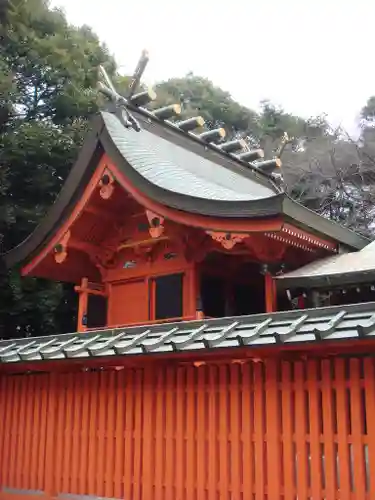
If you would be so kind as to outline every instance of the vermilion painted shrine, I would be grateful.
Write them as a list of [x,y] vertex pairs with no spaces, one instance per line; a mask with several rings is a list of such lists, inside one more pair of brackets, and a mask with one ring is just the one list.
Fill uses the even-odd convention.
[[77,334],[0,340],[0,499],[103,497],[121,499],[291,499],[375,499],[375,428],[370,424],[375,412],[375,305],[372,300],[375,263],[374,248],[366,239],[302,207],[283,192],[274,173],[280,166],[280,159],[264,160],[262,150],[251,150],[243,139],[226,140],[224,129],[204,130],[201,116],[179,121],[180,105],[173,105],[151,111],[145,107],[153,95],[147,90],[125,99],[118,95],[108,79],[102,90],[112,99],[108,109],[98,114],[60,195],[43,222],[27,240],[4,256],[7,266],[22,264],[22,274],[75,284],[79,306]]

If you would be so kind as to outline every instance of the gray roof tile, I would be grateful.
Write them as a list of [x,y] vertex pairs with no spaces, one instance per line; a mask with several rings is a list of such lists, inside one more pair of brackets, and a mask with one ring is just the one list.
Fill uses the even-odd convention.
[[229,348],[286,345],[311,342],[321,342],[329,340],[342,340],[350,338],[375,338],[375,303],[343,306],[265,314],[232,318],[225,318],[168,324],[169,323],[147,326],[127,327],[70,334],[48,337],[30,338],[0,341],[0,363],[28,362],[33,361],[139,355],[150,355],[158,353],[172,353]]
[[277,277],[278,282],[285,286],[302,283],[305,285],[313,287],[320,281],[335,282],[339,283],[345,275],[347,282],[351,275],[353,280],[356,280],[359,274],[370,274],[375,272],[375,242],[371,242],[358,252],[352,252],[330,256],[310,263],[295,270],[284,274]]
[[163,189],[183,195],[209,200],[226,201],[250,201],[267,198],[272,198],[279,194],[269,181],[268,187],[253,179],[247,178],[239,173],[217,165],[214,161],[209,160],[146,130],[139,133],[130,128],[126,129],[114,114],[102,111],[103,120],[117,148],[135,170],[143,177],[153,184]]

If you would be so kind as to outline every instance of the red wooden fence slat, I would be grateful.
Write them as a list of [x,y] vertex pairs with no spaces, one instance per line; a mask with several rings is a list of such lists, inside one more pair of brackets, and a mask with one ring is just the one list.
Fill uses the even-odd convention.
[[336,454],[335,454],[333,421],[334,417],[333,410],[331,374],[331,365],[329,360],[322,360],[322,391],[323,413],[323,432],[324,454],[324,469],[323,473],[325,477],[325,495],[327,500],[335,500],[337,488],[336,481]]
[[25,425],[25,420],[27,401],[28,396],[26,390],[27,385],[23,382],[21,385],[21,398],[19,412],[19,419],[18,423],[19,427],[19,438],[17,443],[17,447],[21,451],[17,461],[16,474],[16,484],[18,488],[21,488],[24,483],[24,479],[23,477],[25,469],[24,470],[25,465],[24,464],[26,460],[25,458],[28,452],[25,448],[25,434],[26,430]]
[[72,441],[70,465],[71,469],[71,477],[70,492],[77,494],[79,491],[79,459],[81,443],[80,428],[80,421],[82,417],[82,383],[81,379],[82,375],[80,373],[80,376],[75,378],[72,385],[72,428],[71,441]]
[[[40,377],[34,374],[35,380],[35,394],[36,396],[33,401],[33,425],[32,432],[31,455],[31,467],[30,483],[29,488],[35,490],[39,489],[38,480],[38,467],[40,459],[39,458],[39,449],[41,438],[41,428],[40,424],[41,410],[40,406],[41,402],[41,392],[42,394],[41,386],[42,386]],[[69,477],[69,471],[66,471],[66,476]]]
[[44,488],[45,494],[52,498],[55,494],[54,484],[55,476],[55,469],[57,465],[55,462],[55,433],[57,421],[57,388],[56,384],[57,378],[56,374],[53,373],[48,376],[46,383],[46,395],[47,399],[46,404],[46,414],[47,418],[46,427],[46,442],[45,451],[44,474],[45,479]]
[[265,426],[264,403],[265,395],[263,377],[263,367],[262,363],[255,363],[254,370],[254,425],[255,459],[255,493],[256,499],[264,498],[265,492],[265,484],[266,480],[265,467],[264,447],[265,437]]
[[321,446],[321,413],[322,409],[320,403],[320,390],[318,378],[318,368],[316,359],[307,362],[308,391],[310,420],[310,429],[311,477],[311,488],[312,498],[316,498],[320,500],[322,497],[322,469]]
[[353,456],[354,490],[357,498],[365,498],[366,492],[366,482],[364,456],[363,439],[363,417],[361,395],[360,370],[360,360],[356,359],[350,359],[350,388],[351,410],[351,417],[352,427],[351,432],[353,452]]
[[142,497],[147,498],[153,498],[153,482],[151,479],[154,473],[153,468],[152,454],[154,450],[153,433],[154,416],[153,397],[153,374],[150,368],[145,368],[144,377],[143,393],[145,402],[144,405],[142,429],[143,439],[142,462],[142,484],[143,488],[142,493],[143,493]]
[[253,421],[253,412],[252,410],[253,400],[252,396],[253,388],[252,382],[250,376],[251,365],[247,363],[242,365],[242,428],[243,444],[242,467],[243,471],[242,475],[243,479],[243,496],[244,500],[252,500],[254,488],[254,457],[252,451],[254,422]]
[[156,393],[156,404],[155,417],[156,421],[155,436],[155,468],[154,472],[155,494],[155,498],[162,498],[164,493],[163,488],[163,477],[164,455],[164,437],[165,415],[164,389],[165,379],[164,380],[165,372],[162,370],[158,370],[157,376]]
[[[177,466],[176,469],[176,500],[183,500],[184,498],[185,485],[184,485],[186,473],[186,427],[186,370],[180,366],[177,370],[176,379],[176,454],[175,458]],[[155,447],[155,442],[153,439],[153,447]]]
[[92,373],[89,373],[89,380],[90,394],[85,396],[89,399],[89,406],[90,410],[88,426],[89,428],[88,454],[87,461],[87,469],[88,473],[87,484],[87,494],[94,495],[96,491],[96,472],[97,470],[96,466],[97,456],[101,451],[98,447],[98,426],[99,404],[100,378],[101,373],[96,372]]
[[285,500],[294,500],[295,498],[296,487],[294,477],[294,468],[295,458],[293,446],[294,441],[292,423],[292,413],[293,409],[292,404],[292,391],[293,391],[291,379],[291,363],[282,361],[281,366],[282,408],[282,428],[283,450],[283,466],[284,494]]
[[269,498],[280,498],[281,492],[281,465],[282,459],[280,441],[280,418],[281,414],[279,406],[279,390],[277,374],[277,364],[272,360],[266,364],[266,430],[267,444],[268,488],[268,494]]
[[[20,448],[17,446],[19,431],[20,407],[21,400],[23,396],[22,391],[23,387],[22,380],[18,377],[14,379],[14,385],[13,408],[13,412],[11,424],[10,428],[12,445],[11,448],[11,452],[6,458],[9,463],[9,486],[16,488],[20,486],[17,483],[17,465],[20,458],[21,452]],[[37,469],[33,479],[37,482]]]
[[343,359],[337,359],[335,362],[335,376],[337,399],[337,417],[338,439],[339,471],[339,483],[338,488],[340,492],[340,500],[351,500],[350,468],[350,460],[348,439],[349,435],[349,428],[348,421],[350,417],[348,414],[348,408],[346,396],[346,391],[345,368]]
[[134,453],[133,460],[134,464],[133,475],[133,495],[132,499],[137,500],[141,500],[141,483],[142,479],[141,472],[142,446],[142,434],[141,429],[142,423],[143,401],[143,371],[139,369],[135,369],[135,383],[134,388],[135,392],[134,405]]
[[207,432],[205,406],[205,390],[206,374],[207,372],[205,366],[203,366],[198,368],[197,397],[197,426],[196,430],[197,434],[196,460],[197,480],[197,498],[201,500],[205,499],[206,475],[205,470],[207,457],[206,452],[206,442]]
[[209,368],[207,392],[208,404],[208,413],[207,417],[208,433],[208,445],[207,449],[208,469],[208,475],[207,479],[208,483],[208,500],[215,500],[217,496],[217,465],[218,461],[217,450],[217,440],[218,430],[217,425],[218,415],[216,405],[216,394],[218,389],[217,380],[217,368],[213,366]]
[[165,408],[165,473],[164,478],[165,492],[165,499],[174,499],[175,475],[175,466],[174,462],[175,446],[174,438],[175,432],[175,422],[174,413],[175,405],[174,382],[175,370],[170,367],[166,367]]
[[23,394],[24,404],[20,411],[22,412],[22,418],[21,425],[23,428],[23,441],[20,445],[23,449],[23,455],[20,459],[19,467],[21,470],[21,487],[27,485],[30,487],[31,483],[31,469],[30,465],[31,461],[31,452],[33,428],[34,424],[32,414],[34,394],[34,384],[37,380],[36,376],[29,375],[23,382]]
[[[5,428],[7,411],[9,404],[9,400],[7,388],[7,377],[0,377],[0,422],[2,423],[0,427],[0,464],[4,463],[5,459],[5,453],[4,449],[5,443]],[[4,484],[5,466],[0,467],[0,486]]]
[[114,494],[114,484],[115,480],[114,473],[115,435],[116,400],[115,383],[116,371],[112,371],[108,373],[107,382],[107,408],[106,431],[107,437],[105,451],[105,457],[104,472],[105,482],[104,495],[108,498],[113,498]]
[[[124,446],[124,484],[125,498],[132,498],[133,494],[133,467],[134,443],[135,439],[134,434],[133,418],[134,412],[134,400],[136,395],[135,388],[135,374],[134,370],[128,370],[125,376],[125,380],[124,395],[125,399],[124,432],[125,441]],[[159,464],[156,456],[155,467],[155,476]]]
[[375,427],[372,422],[375,417],[375,379],[374,358],[368,358],[364,360],[364,377],[365,401],[367,416],[367,430],[368,446],[369,468],[369,498],[375,498]]
[[54,491],[59,492],[63,491],[62,481],[63,481],[62,475],[63,453],[65,434],[65,415],[66,393],[66,375],[57,374],[56,379],[57,403],[57,418],[56,431],[55,454],[55,462],[60,470],[55,470]]
[[115,394],[116,404],[115,427],[114,431],[115,439],[114,474],[114,497],[118,499],[124,498],[124,446],[125,442],[124,427],[125,420],[124,395],[125,375],[124,370],[121,370],[116,373],[116,381]]
[[101,371],[99,375],[98,407],[97,434],[96,438],[97,442],[97,451],[95,471],[96,475],[96,490],[100,496],[104,496],[104,492],[105,476],[104,472],[105,460],[105,450],[107,438],[106,424],[108,391],[107,389],[108,379],[108,372]]
[[79,429],[81,436],[81,444],[79,452],[79,462],[78,473],[79,475],[78,490],[80,494],[85,494],[89,489],[88,485],[89,465],[88,467],[90,438],[90,410],[91,402],[90,379],[92,379],[91,373],[85,372],[82,376],[82,410]]
[[295,362],[295,369],[294,383],[295,389],[295,420],[296,424],[295,433],[296,437],[297,487],[297,495],[299,500],[307,500],[309,487],[308,480],[309,473],[308,468],[307,441],[307,435],[306,422],[307,418],[306,411],[305,385],[304,374],[304,364],[301,362]]
[[[16,382],[16,377],[9,377],[8,381],[9,401],[9,405],[7,413],[7,416],[4,428],[4,432],[6,437],[5,442],[5,455],[4,466],[5,471],[4,478],[4,482],[5,486],[9,488],[13,486],[12,482],[11,469],[9,457],[11,456],[14,445],[13,441],[12,436],[13,414],[16,403],[16,390],[15,386]],[[31,483],[32,479],[33,472],[30,466],[29,484]],[[31,418],[33,418],[33,414],[32,412]],[[31,452],[30,455],[31,458]]]
[[240,498],[241,490],[240,457],[240,424],[239,419],[240,413],[239,398],[240,394],[239,389],[239,364],[235,364],[230,367],[230,380],[229,387],[230,393],[229,398],[230,412],[230,426],[228,430],[228,436],[230,440],[230,448],[231,452],[230,457],[231,464],[230,471],[230,480],[232,496],[235,498]]
[[196,372],[195,368],[191,366],[187,368],[187,434],[186,473],[186,499],[195,498],[196,494],[195,485],[196,487],[196,476],[195,474],[196,460],[196,385],[195,380]]
[[219,452],[220,470],[220,491],[229,491],[229,473],[228,450],[228,441],[227,437],[228,427],[228,409],[229,405],[228,384],[228,366],[220,366],[219,371],[219,385],[220,389],[219,398],[220,402],[219,419],[219,444],[220,448]]

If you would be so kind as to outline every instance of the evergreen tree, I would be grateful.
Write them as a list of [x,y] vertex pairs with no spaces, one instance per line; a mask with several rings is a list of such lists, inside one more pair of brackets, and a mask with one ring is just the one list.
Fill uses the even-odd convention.
[[[13,247],[29,235],[55,200],[78,152],[87,128],[88,118],[97,108],[95,87],[98,64],[104,64],[110,73],[114,71],[114,62],[107,50],[88,27],[77,28],[69,25],[61,11],[51,8],[46,0],[12,0],[2,9],[0,62],[0,230],[3,251]],[[38,335],[75,329],[74,311],[71,307],[72,287],[64,284],[55,284],[32,278],[20,279],[17,269],[5,273],[3,268],[0,287],[0,322],[3,336],[25,335]]]

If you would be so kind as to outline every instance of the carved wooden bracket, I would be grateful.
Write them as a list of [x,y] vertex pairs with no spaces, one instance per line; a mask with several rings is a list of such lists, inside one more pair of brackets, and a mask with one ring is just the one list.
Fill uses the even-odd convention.
[[146,214],[149,224],[149,234],[150,234],[152,238],[157,238],[161,236],[163,234],[164,230],[164,217],[162,217],[156,214],[149,210],[146,210]]
[[67,248],[69,239],[71,234],[69,230],[68,230],[63,236],[57,245],[55,245],[54,250],[54,254],[55,262],[59,264],[63,263],[67,257]]
[[233,248],[237,243],[241,243],[244,240],[250,236],[248,234],[240,233],[229,233],[209,231],[206,231],[207,234],[211,236],[212,239],[220,243],[225,249],[229,250]]
[[114,182],[115,180],[111,172],[107,169],[106,168],[99,182],[100,192],[100,196],[104,199],[108,199],[112,196],[114,189]]
[[117,267],[118,263],[118,257],[116,253],[116,248],[103,248],[98,250],[92,255],[92,259],[95,264],[98,268],[105,269],[109,269]]
[[286,250],[287,246],[285,244],[271,240],[267,238],[262,234],[257,234],[253,237],[249,238],[246,242],[247,247],[251,250],[257,259],[265,263],[274,263],[280,261],[284,257]]

